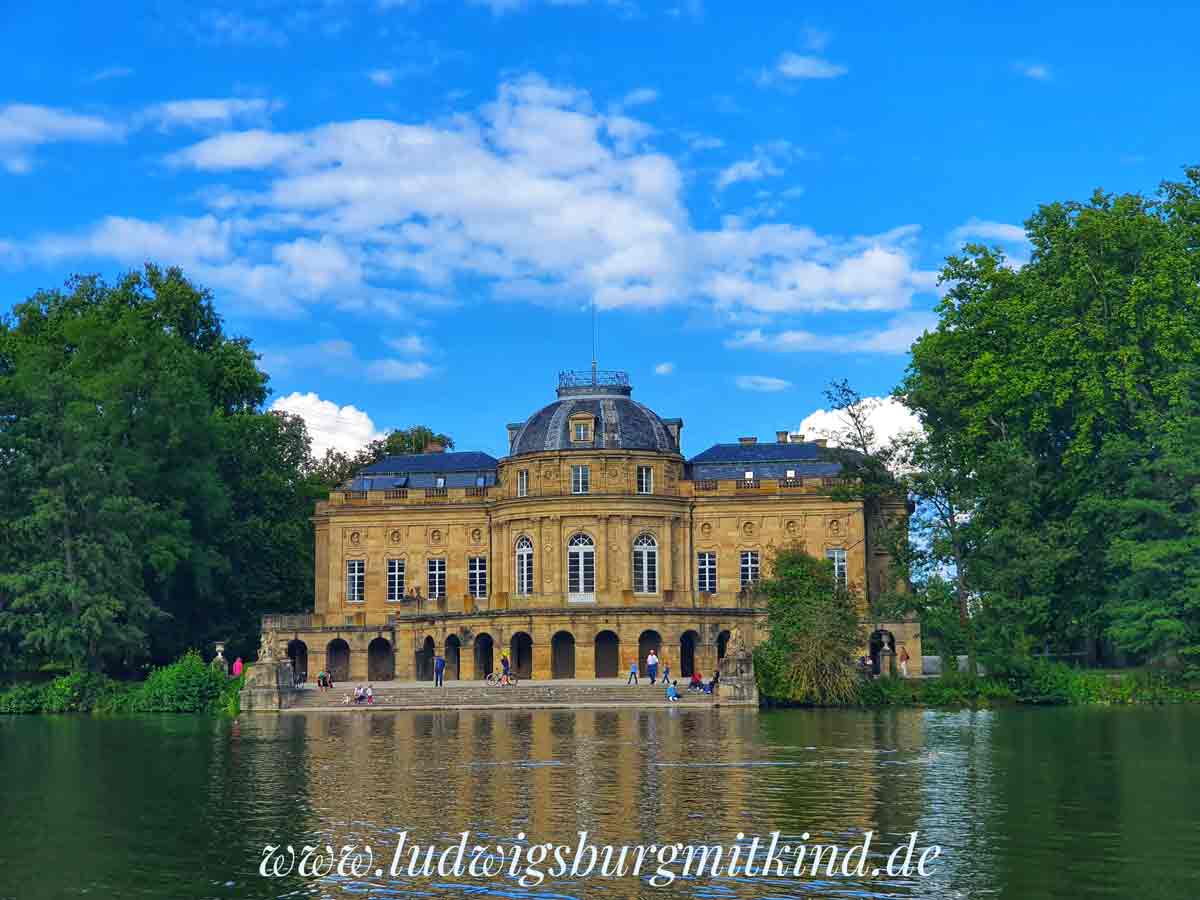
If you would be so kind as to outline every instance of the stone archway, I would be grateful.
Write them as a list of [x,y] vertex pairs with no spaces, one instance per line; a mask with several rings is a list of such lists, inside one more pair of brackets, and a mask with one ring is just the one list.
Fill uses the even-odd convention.
[[287,645],[287,656],[291,660],[293,669],[293,676],[297,684],[306,682],[308,669],[308,650],[304,640],[294,639]]
[[474,678],[483,679],[496,669],[496,664],[494,650],[494,641],[490,634],[482,633],[475,636],[473,649],[474,665]]
[[731,632],[728,630],[723,630],[718,634],[717,641],[717,652],[718,664],[726,655],[729,642],[731,638]]
[[695,670],[696,649],[700,639],[699,634],[693,630],[688,630],[683,633],[680,640],[680,676],[689,679]]
[[881,652],[886,648],[895,652],[895,638],[891,631],[880,629],[871,633],[869,641],[869,652],[872,674],[880,675],[882,670],[881,663]]
[[372,640],[368,646],[368,681],[390,681],[394,679],[395,673],[395,658],[392,645],[387,639],[380,636]]
[[639,674],[645,676],[649,675],[646,662],[647,657],[652,649],[661,656],[662,641],[661,636],[656,630],[646,630],[639,636],[638,653]]
[[436,645],[432,636],[426,636],[420,648],[415,655],[415,672],[417,681],[434,681],[434,658],[436,654]]
[[334,682],[343,682],[349,680],[350,666],[350,647],[344,639],[336,638],[327,645],[326,652],[326,670]]
[[555,679],[571,679],[575,677],[575,640],[573,635],[566,631],[559,631],[553,636],[551,644],[551,676]]
[[619,638],[612,630],[603,630],[596,635],[594,645],[595,671],[595,678],[609,678],[618,677],[620,669],[619,652]]
[[533,643],[531,636],[524,632],[517,632],[512,635],[510,643],[510,650],[509,657],[513,672],[518,678],[527,679],[532,678],[533,671],[532,667]]
[[455,635],[451,635],[446,638],[444,655],[445,661],[444,680],[459,680],[461,676],[461,640]]

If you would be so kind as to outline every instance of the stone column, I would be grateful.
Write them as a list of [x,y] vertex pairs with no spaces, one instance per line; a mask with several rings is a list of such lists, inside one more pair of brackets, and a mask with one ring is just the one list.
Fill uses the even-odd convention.
[[665,591],[674,590],[673,577],[673,556],[674,538],[673,521],[671,517],[664,517],[662,526],[663,540],[660,550],[661,568],[661,576],[662,582],[659,587],[665,599]]

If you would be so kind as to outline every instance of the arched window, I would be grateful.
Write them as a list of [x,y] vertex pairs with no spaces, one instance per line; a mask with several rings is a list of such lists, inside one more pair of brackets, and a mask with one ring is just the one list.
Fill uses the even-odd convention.
[[644,533],[636,538],[633,545],[633,589],[635,593],[652,594],[657,593],[657,543],[652,534]]
[[516,545],[517,595],[528,595],[533,593],[534,577],[534,565],[533,544],[529,536],[521,536]]
[[568,540],[568,588],[569,600],[578,601],[594,601],[595,583],[595,548],[593,539],[585,533],[577,533]]

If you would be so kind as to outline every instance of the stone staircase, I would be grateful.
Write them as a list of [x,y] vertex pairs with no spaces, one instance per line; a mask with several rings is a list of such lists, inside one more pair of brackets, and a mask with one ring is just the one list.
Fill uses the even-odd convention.
[[356,683],[346,682],[329,691],[321,692],[311,685],[290,693],[286,702],[287,711],[316,710],[484,708],[580,708],[603,707],[711,707],[723,704],[720,697],[682,690],[678,703],[668,703],[662,686],[644,683],[630,687],[618,679],[589,681],[558,680],[550,681],[523,680],[516,686],[492,687],[480,682],[448,682],[445,687],[437,688],[430,682],[371,682],[375,696],[373,704],[343,704],[344,698],[353,694]]

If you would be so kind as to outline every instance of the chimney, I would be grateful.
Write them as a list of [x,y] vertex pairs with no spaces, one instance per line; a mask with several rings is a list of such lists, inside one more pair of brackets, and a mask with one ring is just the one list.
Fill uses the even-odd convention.
[[509,447],[511,452],[514,442],[524,423],[510,423],[506,426],[508,434]]
[[812,441],[818,446],[821,447],[827,447],[827,438],[817,438]]
[[423,453],[443,453],[445,448],[442,442],[435,440],[430,440],[425,446]]
[[776,432],[777,443],[784,444],[789,443],[789,432],[785,430],[781,430]]
[[752,436],[747,437],[739,437],[739,444],[745,446],[753,445],[757,443],[757,438]]

